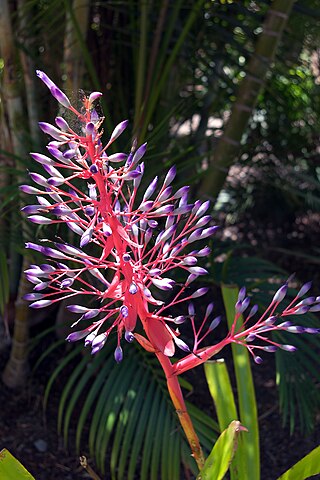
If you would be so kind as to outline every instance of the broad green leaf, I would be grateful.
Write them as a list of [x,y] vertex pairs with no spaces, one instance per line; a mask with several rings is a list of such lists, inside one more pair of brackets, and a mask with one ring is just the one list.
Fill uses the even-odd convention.
[[[228,371],[223,359],[215,361],[211,361],[204,364],[205,373],[211,395],[215,404],[220,430],[223,431],[234,419],[238,418],[238,415],[235,400]],[[230,474],[232,480],[240,479],[243,472],[243,469],[240,454],[241,456],[241,451],[238,450],[230,468]]]
[[8,450],[4,448],[0,452],[0,478],[4,480],[36,480],[25,468]]
[[[259,434],[257,410],[257,406],[255,398],[255,393],[248,351],[242,345],[232,344],[232,349],[233,361],[236,377],[239,406],[240,421],[248,430],[248,434],[239,445],[239,453],[237,457],[241,471],[239,478],[252,478],[259,480],[260,476],[260,463]],[[222,286],[222,292],[227,318],[229,328],[231,328],[234,317],[234,306],[237,300],[238,294],[238,289],[234,287]],[[238,327],[242,321],[239,318]]]
[[230,465],[238,445],[238,436],[240,431],[244,429],[241,425],[239,421],[235,420],[230,423],[227,429],[225,429],[219,437],[205,463],[203,468],[197,477],[197,480],[222,480],[229,469]]
[[318,446],[293,466],[287,471],[276,480],[304,480],[316,475],[320,474],[320,446]]

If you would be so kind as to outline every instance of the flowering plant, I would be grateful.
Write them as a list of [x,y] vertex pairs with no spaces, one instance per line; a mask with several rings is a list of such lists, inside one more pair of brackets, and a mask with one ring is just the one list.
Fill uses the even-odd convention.
[[[142,193],[139,188],[144,171],[143,158],[146,152],[146,144],[139,146],[134,141],[130,153],[107,153],[110,146],[127,127],[128,121],[121,122],[114,130],[104,147],[101,139],[103,118],[98,115],[95,105],[102,93],[94,92],[84,99],[80,111],[73,107],[64,93],[41,71],[36,73],[61,105],[74,114],[81,127],[77,133],[61,115],[55,118],[56,126],[43,122],[39,124],[42,131],[54,139],[47,146],[50,156],[31,152],[32,158],[43,166],[46,176],[30,171],[30,177],[38,186],[21,185],[22,192],[36,195],[38,204],[26,206],[22,210],[34,224],[65,224],[79,239],[76,246],[66,242],[27,243],[26,247],[39,252],[50,259],[49,263],[33,265],[25,272],[29,281],[34,284],[33,292],[25,296],[33,308],[42,308],[71,297],[81,297],[80,303],[68,305],[68,310],[81,316],[71,325],[76,328],[66,339],[71,342],[84,339],[85,346],[90,346],[93,355],[102,349],[112,331],[117,333],[117,346],[114,353],[116,362],[121,362],[123,355],[121,344],[124,338],[128,342],[137,341],[146,350],[156,355],[165,373],[169,392],[199,468],[203,468],[204,460],[200,444],[187,411],[178,380],[179,375],[207,361],[231,342],[245,346],[258,364],[262,362],[261,352],[273,352],[279,348],[292,352],[296,347],[277,343],[268,335],[273,331],[285,331],[293,333],[319,333],[318,329],[293,325],[286,317],[320,311],[320,297],[301,298],[311,289],[311,282],[305,283],[287,308],[281,309],[280,305],[287,293],[288,282],[279,288],[265,312],[259,317],[257,305],[252,306],[244,288],[240,290],[236,304],[233,324],[227,336],[215,344],[212,332],[220,324],[221,316],[211,317],[215,305],[209,302],[203,320],[198,324],[192,300],[206,294],[209,289],[204,287],[193,290],[190,286],[198,277],[209,272],[197,263],[210,254],[209,246],[199,247],[198,242],[211,237],[218,228],[212,224],[212,217],[207,213],[210,207],[209,201],[188,203],[188,186],[174,191],[171,186],[176,174],[176,167],[171,167],[161,183],[156,176]],[[193,344],[189,346],[180,336],[179,325],[190,321],[194,337]],[[185,275],[185,282],[178,284],[171,276],[177,268]],[[173,293],[167,304],[159,296],[159,290]],[[176,318],[170,315],[171,307],[186,308]],[[177,361],[171,361],[177,347],[185,355]],[[144,334],[136,332],[139,321]],[[210,346],[201,346],[205,337]],[[242,315],[244,320],[240,327],[238,320]]]

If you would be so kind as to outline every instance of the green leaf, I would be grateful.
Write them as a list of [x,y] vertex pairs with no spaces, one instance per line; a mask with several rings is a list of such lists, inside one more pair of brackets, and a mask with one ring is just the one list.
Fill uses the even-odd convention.
[[[233,362],[235,371],[239,404],[240,421],[248,430],[248,434],[239,445],[239,454],[237,457],[241,471],[240,478],[255,478],[255,480],[259,480],[260,476],[260,463],[259,434],[257,410],[254,387],[248,351],[242,345],[232,344],[232,348]],[[231,328],[234,318],[234,306],[238,297],[238,290],[236,287],[222,286],[222,292],[227,318],[229,328]],[[238,328],[240,327],[242,320],[241,317],[238,322]]]
[[243,428],[239,421],[234,420],[230,424],[227,429],[225,429],[219,437],[205,463],[203,468],[197,477],[197,480],[222,480],[227,472],[229,468],[238,444],[238,435]]
[[320,455],[320,446],[318,446],[293,466],[276,480],[304,480],[316,475],[320,474],[320,461],[319,463]]
[[4,448],[0,452],[0,477],[4,480],[35,480],[34,478],[25,468],[8,450]]

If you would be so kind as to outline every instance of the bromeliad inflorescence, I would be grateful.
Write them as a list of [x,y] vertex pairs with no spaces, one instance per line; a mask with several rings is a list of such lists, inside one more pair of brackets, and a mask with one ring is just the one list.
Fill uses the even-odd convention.
[[[118,345],[114,355],[117,362],[122,360],[121,340],[123,336],[130,342],[136,338],[146,349],[172,357],[176,346],[189,354],[188,361],[182,360],[175,368],[179,373],[207,359],[218,346],[200,348],[200,343],[219,323],[220,317],[208,321],[214,306],[209,303],[204,320],[197,331],[194,318],[195,314],[193,304],[189,302],[188,311],[173,319],[167,312],[170,308],[204,295],[208,289],[200,288],[191,293],[190,285],[197,277],[209,273],[197,262],[210,254],[209,246],[192,249],[194,243],[212,236],[218,227],[210,225],[213,219],[207,213],[210,206],[209,201],[188,203],[188,186],[175,190],[171,186],[176,174],[175,166],[170,169],[161,183],[156,176],[140,196],[138,192],[144,169],[142,159],[146,152],[146,145],[134,146],[129,154],[119,153],[108,155],[107,149],[127,127],[128,121],[121,122],[114,130],[105,146],[101,142],[103,119],[96,113],[95,104],[102,93],[94,92],[84,98],[82,111],[76,110],[62,91],[41,71],[36,72],[61,105],[72,112],[81,126],[81,132],[74,131],[62,116],[55,119],[56,126],[40,121],[40,128],[54,139],[47,146],[50,156],[32,152],[31,157],[43,166],[46,176],[30,172],[30,177],[38,186],[21,185],[22,192],[36,195],[38,203],[22,208],[30,221],[38,225],[64,223],[79,237],[76,246],[62,241],[49,245],[27,243],[26,247],[40,252],[51,259],[51,263],[31,266],[26,272],[27,277],[34,285],[34,292],[26,296],[33,308],[42,308],[67,298],[81,296],[85,305],[74,304],[67,307],[71,312],[82,315],[73,325],[81,328],[67,336],[70,342],[84,338],[86,346],[90,345],[94,354],[102,348],[112,330],[117,329]],[[283,322],[282,317],[320,310],[320,297],[299,300],[308,291],[310,284],[305,285],[291,304],[281,312],[276,311],[287,290],[287,283],[276,294],[266,312],[249,326],[249,321],[255,317],[258,309],[255,305],[248,314],[239,332],[236,328],[238,317],[248,311],[249,299],[242,288],[235,309],[235,322],[227,337],[219,345],[219,351],[226,343],[235,342],[245,345],[259,364],[262,358],[253,352],[259,350],[271,352],[279,348],[294,350],[291,346],[277,344],[265,335],[272,330],[283,330],[296,333],[317,333],[316,329],[293,326],[287,321]],[[177,326],[187,320],[191,322],[194,334],[193,348],[181,340]],[[180,269],[186,274],[183,284],[177,285],[171,276],[174,269]],[[166,305],[158,297],[157,290],[172,291],[172,298]],[[147,338],[133,332],[139,318]],[[80,327],[90,320],[90,326]],[[91,276],[95,277],[95,283],[90,280]]]
[[[46,263],[31,266],[26,272],[28,280],[34,284],[33,293],[25,295],[32,308],[40,308],[77,296],[77,302],[68,306],[69,311],[80,316],[72,326],[77,328],[67,338],[70,342],[82,339],[94,354],[102,349],[113,329],[117,332],[118,343],[114,355],[117,362],[121,362],[123,355],[121,343],[123,337],[129,342],[136,340],[147,350],[156,355],[166,375],[169,392],[199,468],[203,465],[204,460],[199,442],[186,408],[177,376],[209,359],[232,341],[246,347],[258,364],[263,360],[256,352],[272,352],[279,348],[293,352],[294,346],[278,344],[267,335],[274,330],[295,333],[318,333],[318,329],[292,325],[286,317],[320,311],[320,297],[301,298],[310,290],[310,282],[304,285],[290,304],[279,312],[279,306],[287,292],[287,282],[278,290],[265,312],[258,318],[258,306],[249,307],[250,301],[244,288],[240,289],[232,328],[223,340],[215,344],[212,333],[220,321],[220,317],[211,318],[213,303],[209,304],[202,322],[195,322],[195,310],[192,300],[207,294],[208,288],[193,289],[190,285],[200,276],[209,273],[197,263],[210,254],[209,246],[198,247],[199,241],[210,238],[217,229],[208,213],[210,206],[209,201],[188,203],[188,186],[175,190],[171,187],[176,174],[175,166],[171,168],[161,182],[156,176],[142,193],[139,188],[144,171],[143,158],[146,152],[146,144],[137,147],[134,141],[130,154],[118,153],[108,154],[108,149],[124,130],[129,122],[123,121],[115,128],[105,146],[101,141],[103,119],[98,115],[95,105],[102,93],[94,92],[84,99],[80,111],[74,108],[64,93],[41,71],[36,72],[61,105],[75,116],[80,129],[76,132],[65,118],[58,116],[55,120],[56,126],[43,122],[39,124],[42,131],[54,139],[47,146],[50,156],[32,152],[31,157],[44,167],[45,175],[31,172],[30,176],[37,186],[21,185],[21,191],[37,196],[37,203],[22,209],[32,223],[43,225],[52,224],[65,224],[77,239],[74,245],[61,240],[55,242],[43,241],[39,244],[28,242],[25,246],[41,253],[50,260]],[[194,336],[193,345],[188,345],[181,339],[178,325],[190,321]],[[174,355],[176,345],[186,356],[174,363],[169,359]],[[172,274],[177,268],[184,276],[183,283],[176,283]],[[171,299],[165,304],[158,290],[168,291]],[[182,309],[176,317],[169,316],[171,307]],[[136,332],[136,323],[141,322],[144,336]],[[200,346],[205,337],[210,346]],[[238,321],[241,316],[245,319],[240,325]]]

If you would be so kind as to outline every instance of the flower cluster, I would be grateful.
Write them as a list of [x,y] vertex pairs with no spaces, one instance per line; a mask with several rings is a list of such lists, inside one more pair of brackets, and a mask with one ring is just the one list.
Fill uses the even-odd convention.
[[[138,147],[134,144],[130,153],[107,153],[109,147],[127,127],[128,121],[123,121],[115,128],[105,146],[101,140],[103,119],[99,116],[95,106],[102,93],[94,92],[84,99],[80,112],[74,108],[64,93],[41,70],[36,73],[61,105],[74,114],[81,127],[77,133],[61,115],[55,118],[56,126],[43,122],[39,124],[41,130],[52,138],[47,147],[50,156],[32,152],[31,157],[43,167],[45,174],[29,173],[36,186],[22,185],[21,191],[37,196],[37,203],[22,209],[30,221],[39,225],[64,224],[74,233],[76,246],[65,242],[27,243],[26,247],[39,252],[49,259],[47,264],[33,265],[25,272],[29,281],[34,284],[33,292],[25,296],[33,308],[41,308],[71,297],[80,297],[84,305],[76,303],[68,306],[69,311],[80,316],[72,326],[81,327],[66,338],[70,341],[84,339],[85,346],[91,346],[93,354],[101,350],[113,328],[117,331],[118,343],[114,357],[118,363],[122,358],[121,340],[123,336],[129,343],[135,339],[147,350],[161,353],[169,357],[175,354],[175,346],[188,353],[193,362],[203,363],[209,353],[208,347],[200,348],[200,343],[220,323],[220,316],[209,321],[214,305],[209,304],[202,323],[197,330],[192,300],[207,293],[208,288],[199,288],[192,292],[190,284],[200,276],[209,273],[197,263],[211,253],[208,246],[197,248],[198,241],[210,238],[218,227],[212,225],[212,219],[208,212],[210,205],[209,201],[189,203],[187,186],[174,191],[172,184],[177,170],[172,166],[161,182],[156,176],[142,193],[139,188],[144,171],[143,158],[146,152],[146,143]],[[318,333],[316,329],[292,326],[288,321],[279,323],[281,317],[320,310],[320,297],[300,300],[311,285],[306,284],[287,308],[279,314],[275,311],[286,294],[287,284],[279,289],[265,313],[249,327],[248,322],[257,312],[256,305],[251,309],[240,329],[236,327],[238,318],[247,311],[250,302],[243,288],[240,292],[236,308],[235,322],[224,343],[237,342],[245,345],[258,363],[262,360],[253,350],[273,351],[278,347],[293,350],[290,346],[276,344],[265,336],[271,330],[284,330],[295,333]],[[194,344],[191,348],[180,338],[178,325],[190,320],[194,333]],[[174,318],[167,313],[169,308],[188,302],[188,313]],[[183,283],[177,284],[171,274],[175,268],[185,274]],[[170,291],[170,300],[165,304],[158,290]],[[134,333],[138,319],[142,324],[145,336]],[[186,364],[176,364],[177,373],[186,369]],[[264,347],[254,344],[255,339],[267,343]]]

